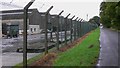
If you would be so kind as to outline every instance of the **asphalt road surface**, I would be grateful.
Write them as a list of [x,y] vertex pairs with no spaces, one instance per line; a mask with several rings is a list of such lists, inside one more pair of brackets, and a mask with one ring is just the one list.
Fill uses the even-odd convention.
[[118,35],[119,37],[120,32],[115,31],[105,28],[101,28],[100,31],[101,31],[100,36],[100,47],[101,45],[99,60],[97,65],[100,66],[118,66],[118,54],[120,56],[118,53],[118,44],[119,42],[120,43],[119,41],[118,43]]
[[[17,64],[22,62],[23,60],[23,53],[17,53],[13,52],[15,53],[11,52],[12,53],[9,52],[7,53],[3,53],[2,56],[2,66],[13,66]],[[27,55],[27,59],[29,59],[41,53],[28,53]]]
[[[2,46],[0,46],[0,47],[2,47],[2,51],[4,53],[4,52],[16,52],[18,48],[23,48],[23,37],[22,36],[19,36],[18,38],[2,39]],[[28,35],[28,39],[27,40],[28,40],[28,46],[27,47],[28,49],[31,49],[32,48],[33,49],[41,48],[44,47],[44,44],[45,44],[45,37],[44,34],[35,34],[35,35]],[[60,36],[59,37],[60,37],[60,39],[59,40],[61,40],[61,39],[64,40],[64,32],[62,32],[62,34],[61,34],[61,32],[60,32]],[[55,36],[55,33],[53,33],[53,37],[54,38],[53,41],[55,41],[56,42],[56,36]],[[50,34],[48,33],[48,39],[50,41]],[[51,45],[51,44],[56,44],[52,42],[49,42],[49,45]],[[67,35],[69,36],[67,38],[69,38],[70,35],[69,35],[69,32],[67,32],[68,34]],[[61,37],[63,37],[61,38]],[[61,36],[62,35],[62,36]]]

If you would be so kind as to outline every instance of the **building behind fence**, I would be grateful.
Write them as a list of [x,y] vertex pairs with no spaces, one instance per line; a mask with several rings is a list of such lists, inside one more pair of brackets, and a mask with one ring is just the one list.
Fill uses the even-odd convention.
[[[55,15],[51,15],[49,12],[48,17],[47,28],[48,32],[52,33],[51,34],[51,38],[52,36],[52,34],[57,32],[57,27],[59,31],[60,36],[59,34],[60,43],[62,40],[63,39],[64,42],[65,40],[65,38],[64,39],[62,38],[60,37],[62,37],[62,32],[65,33],[65,31],[67,31],[67,34],[65,35],[64,33],[64,38],[65,36],[67,38],[66,40],[76,40],[76,39],[81,37],[92,30],[93,30],[98,27],[96,26],[98,25],[90,23],[86,21],[80,20],[72,20],[67,18],[66,20],[63,16],[59,16],[59,18],[57,14]],[[2,14],[1,12],[0,17],[2,17],[2,34],[5,35],[12,37],[15,37],[13,36],[17,37],[21,34],[23,34],[23,23],[24,13],[22,9],[18,9],[20,10],[8,10],[2,11]],[[27,32],[28,30],[28,34],[32,35],[33,34],[38,34],[45,33],[45,25],[46,21],[44,20],[46,20],[45,13],[47,12],[40,12],[36,9],[29,9],[28,12],[28,25],[27,25],[28,27]],[[59,27],[58,25],[59,23]],[[56,36],[57,38],[57,35]]]

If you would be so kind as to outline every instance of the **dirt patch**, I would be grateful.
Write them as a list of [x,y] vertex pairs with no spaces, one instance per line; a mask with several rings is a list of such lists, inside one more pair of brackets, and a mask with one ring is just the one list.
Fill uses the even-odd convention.
[[53,61],[56,57],[57,56],[56,53],[49,53],[44,56],[39,60],[32,64],[31,66],[49,66],[53,64]]
[[[57,57],[57,54],[61,52],[63,52],[73,47],[78,44],[79,44],[88,36],[90,32],[88,33],[82,37],[76,40],[71,43],[70,42],[67,46],[66,44],[65,46],[60,48],[58,52],[58,50],[56,50],[51,53],[49,53],[42,57],[41,59],[30,65],[30,66],[34,67],[32,66],[52,66],[54,62],[54,61]],[[82,63],[81,61],[80,63]]]

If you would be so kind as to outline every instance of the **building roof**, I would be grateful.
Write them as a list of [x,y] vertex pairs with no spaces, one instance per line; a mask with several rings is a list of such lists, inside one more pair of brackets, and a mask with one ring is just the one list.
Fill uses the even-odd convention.
[[[1,12],[0,15],[2,18],[2,20],[6,20],[15,19],[23,19],[24,11],[23,9],[20,9],[16,10],[10,10],[0,11]],[[28,12],[28,18],[33,11],[37,11],[38,13],[38,10],[36,9],[29,9]]]
[[[0,11],[2,14],[7,13],[15,13],[24,12],[24,10],[22,9],[18,9],[16,10],[6,10]],[[31,12],[38,9],[35,9],[37,8],[33,9],[30,9],[27,11]]]

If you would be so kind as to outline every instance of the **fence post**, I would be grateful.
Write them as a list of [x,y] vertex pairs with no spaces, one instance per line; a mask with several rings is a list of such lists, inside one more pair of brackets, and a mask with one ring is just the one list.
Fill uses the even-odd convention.
[[79,26],[79,20],[81,19],[78,19],[77,24],[77,33],[78,31],[77,36],[79,39],[79,29],[80,31]]
[[78,21],[76,21],[78,18],[78,17],[74,20],[75,22],[74,23],[74,40],[76,40],[76,22]]
[[45,14],[45,20],[46,18],[45,23],[45,54],[49,53],[48,52],[48,38],[47,33],[48,33],[47,29],[48,25],[48,15],[50,11],[53,7],[52,5],[47,11]]
[[70,17],[70,12],[65,18],[65,45],[67,45],[67,24],[66,26],[67,23],[67,19],[69,15]]
[[57,50],[59,50],[59,17],[64,11],[63,10],[58,14],[57,19],[58,17],[57,21],[58,19],[57,24]]
[[72,44],[72,40],[73,28],[73,21],[72,20],[75,16],[75,15],[70,19],[71,23],[70,21],[71,25],[71,28],[70,26],[71,32],[71,37],[70,38]]
[[24,8],[24,19],[23,28],[24,26],[23,31],[23,68],[27,68],[27,23],[28,13],[28,9],[32,4],[35,0],[31,0]]
[[80,38],[82,35],[82,27],[81,29],[82,18],[80,21]]

